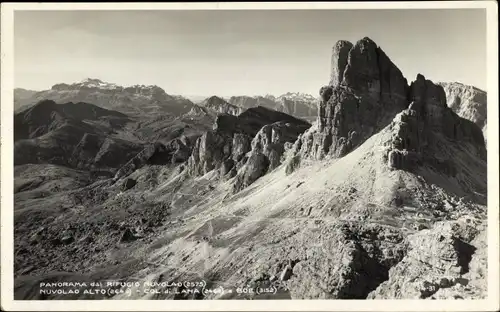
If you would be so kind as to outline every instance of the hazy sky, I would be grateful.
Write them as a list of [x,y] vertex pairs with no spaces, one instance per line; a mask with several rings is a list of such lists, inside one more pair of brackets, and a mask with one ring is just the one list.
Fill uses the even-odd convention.
[[47,89],[58,82],[72,83],[90,77],[126,86],[136,84],[154,84],[164,88],[167,93],[190,95],[231,95],[280,94],[290,91],[317,94],[320,87],[328,82],[331,48],[337,40],[344,39],[354,42],[366,36],[374,40],[401,70],[410,82],[420,73],[433,81],[457,81],[486,89],[486,9],[458,9],[408,10],[374,10],[216,11],[16,11],[15,16],[15,86],[37,90]]

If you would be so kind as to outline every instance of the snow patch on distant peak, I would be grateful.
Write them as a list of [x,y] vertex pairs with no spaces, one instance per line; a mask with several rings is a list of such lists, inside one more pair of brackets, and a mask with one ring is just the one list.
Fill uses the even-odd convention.
[[314,101],[318,99],[316,98],[310,94],[298,92],[288,92],[278,97],[280,99],[284,99],[298,101]]
[[73,84],[73,85],[78,86],[82,86],[90,88],[109,89],[117,89],[121,87],[113,83],[108,83],[101,80],[99,79],[87,78],[78,83]]
[[69,89],[92,88],[104,90],[114,90],[118,91],[125,90],[135,90],[132,92],[144,93],[165,93],[165,91],[160,87],[156,85],[151,85],[137,84],[130,86],[126,87],[113,83],[106,82],[99,79],[93,78],[85,78],[79,82],[73,83],[69,85],[64,83],[55,85],[52,89],[58,89],[60,90]]

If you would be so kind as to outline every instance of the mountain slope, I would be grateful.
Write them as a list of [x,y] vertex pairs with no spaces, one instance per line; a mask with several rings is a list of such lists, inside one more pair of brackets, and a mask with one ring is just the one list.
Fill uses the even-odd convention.
[[53,101],[45,100],[22,112],[18,113],[14,116],[14,161],[15,165],[46,163],[67,166],[74,168],[96,168],[111,169],[121,162],[125,162],[141,149],[141,144],[137,142],[131,142],[120,138],[115,134],[123,129],[131,120],[125,115],[121,113],[104,109],[91,104],[83,103],[77,103],[57,104]]
[[[450,178],[443,174],[434,174],[432,180],[425,180],[416,175],[400,170],[392,170],[384,159],[384,144],[391,141],[392,132],[390,128],[372,137],[350,154],[337,160],[312,163],[287,176],[283,166],[256,181],[246,190],[231,197],[225,195],[231,190],[231,181],[217,184],[218,178],[206,176],[198,180],[182,180],[181,176],[153,167],[143,169],[128,177],[141,181],[137,187],[118,198],[110,197],[87,213],[93,214],[97,211],[107,215],[106,224],[120,223],[116,215],[107,208],[141,197],[153,208],[163,202],[170,202],[169,217],[164,217],[163,226],[149,228],[154,232],[116,249],[117,256],[127,254],[129,260],[134,262],[134,268],[124,269],[120,276],[143,281],[161,280],[161,276],[170,276],[169,281],[188,278],[193,281],[201,279],[227,289],[248,284],[278,287],[280,298],[364,298],[371,292],[389,294],[384,288],[390,282],[391,268],[408,264],[406,271],[422,267],[407,248],[406,243],[424,235],[427,227],[437,235],[428,237],[419,253],[420,257],[435,259],[433,252],[443,252],[454,246],[456,241],[469,246],[476,235],[474,231],[465,238],[454,232],[439,229],[447,224],[458,224],[456,231],[467,233],[472,225],[467,225],[464,218],[472,216],[480,220],[481,207],[452,195],[439,186],[446,185]],[[419,283],[447,278],[450,282],[441,286],[445,290],[467,273],[461,273],[461,264],[453,264],[461,258],[460,250],[443,260],[443,266],[457,267],[458,271],[441,273],[435,269],[411,282],[404,283],[405,298],[430,298],[429,291],[415,292]],[[107,231],[113,236],[106,238],[93,236],[99,247],[106,242],[118,240],[121,233],[119,229]],[[144,177],[157,171],[157,186],[150,190]],[[137,208],[132,208],[127,226],[133,226]],[[72,236],[85,238],[81,229],[73,229]],[[481,291],[469,285],[472,297],[477,297]],[[144,292],[134,293],[144,299],[153,297]],[[439,242],[440,235],[451,235],[448,241]],[[56,237],[52,228],[44,237]],[[439,243],[442,247],[436,250],[427,248]],[[67,258],[68,262],[78,266],[78,261]],[[109,186],[104,192],[114,194]],[[457,219],[460,215],[463,221],[445,221]],[[204,193],[192,193],[197,189]]]
[[45,100],[38,103],[32,107],[22,112],[15,114],[14,119],[14,140],[24,139],[36,137],[45,134],[51,130],[56,128],[62,123],[66,121],[70,121],[74,123],[78,123],[84,120],[107,120],[118,128],[122,125],[129,121],[128,117],[121,113],[101,108],[91,104],[81,102],[77,103],[56,104],[55,101]]
[[22,107],[22,106],[26,104],[24,103],[34,96],[37,92],[38,91],[29,90],[21,88],[15,88],[14,91],[14,110],[16,110]]

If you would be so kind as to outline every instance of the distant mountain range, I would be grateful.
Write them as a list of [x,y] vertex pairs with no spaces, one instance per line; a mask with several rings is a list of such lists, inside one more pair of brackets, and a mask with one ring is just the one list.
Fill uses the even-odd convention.
[[[91,103],[104,108],[119,111],[129,115],[142,115],[154,113],[165,113],[177,116],[187,113],[194,107],[195,103],[204,106],[209,99],[215,96],[206,97],[193,95],[189,96],[172,95],[168,94],[160,87],[153,85],[135,85],[127,87],[120,86],[114,83],[105,82],[99,79],[88,78],[82,81],[70,84],[60,83],[53,86],[50,90],[36,91],[17,88],[14,93],[14,103],[15,111],[19,112],[43,100],[52,100],[57,103],[80,102]],[[261,106],[290,114],[296,117],[313,120],[317,114],[317,106],[319,99],[309,94],[291,92],[278,96],[269,95],[263,96],[233,96],[229,98],[217,97],[228,104],[221,105],[231,105],[239,107],[239,111],[253,107]]]
[[[267,94],[262,96],[235,95],[230,97],[189,95],[185,96],[167,94],[162,88],[152,85],[136,85],[125,87],[95,79],[88,78],[80,82],[70,84],[60,83],[53,86],[50,90],[36,91],[19,88],[14,89],[14,110],[19,112],[43,100],[52,100],[57,103],[80,102],[91,103],[104,108],[118,111],[131,116],[159,113],[179,116],[189,112],[194,108],[200,110],[195,106],[210,107],[220,113],[224,112],[232,114],[239,113],[248,108],[260,106],[279,111],[313,122],[317,117],[320,98],[309,94],[297,92],[290,92],[277,96]],[[487,99],[486,92],[475,87],[456,82],[443,82],[437,83],[445,89],[448,106],[460,116],[474,122],[482,129],[485,136],[487,122],[486,113]]]
[[119,86],[113,83],[104,82],[98,79],[92,79],[88,78],[80,82],[70,84],[62,83],[54,85],[51,89],[37,92],[21,89],[16,89],[14,96],[15,111],[20,111],[42,100],[52,100],[58,103],[79,102],[92,103],[101,107],[118,111],[131,115],[136,115],[156,113],[165,113],[178,116],[188,112],[194,105],[191,101],[181,96],[167,94],[162,88],[154,85],[135,85],[127,87]]

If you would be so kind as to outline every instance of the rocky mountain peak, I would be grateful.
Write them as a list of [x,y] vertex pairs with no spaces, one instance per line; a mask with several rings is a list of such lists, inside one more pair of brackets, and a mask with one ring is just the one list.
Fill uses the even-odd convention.
[[320,95],[321,99],[318,112],[317,125],[302,136],[303,140],[296,145],[304,156],[320,159],[328,155],[341,158],[373,134],[387,125],[396,114],[408,106],[407,95],[409,87],[401,72],[378,46],[370,39],[365,37],[353,45],[346,41],[338,41],[334,46],[332,53],[330,84],[320,89]]
[[63,83],[54,85],[50,90],[61,91],[69,90],[88,89],[114,90],[121,90],[124,88],[112,83],[108,83],[96,78],[86,78],[79,82],[76,82],[71,84],[67,84]]
[[[420,133],[418,137],[433,137],[433,131],[441,133],[450,140],[466,140],[476,146],[479,154],[483,154],[484,140],[481,134],[466,120],[460,118],[446,106],[446,95],[442,87],[418,74],[414,82],[409,86],[406,79],[398,68],[375,42],[366,36],[353,45],[346,41],[338,41],[334,46],[332,52],[330,84],[321,88],[319,93],[321,98],[316,125],[303,134],[295,144],[295,150],[298,156],[294,158],[294,167],[301,157],[321,159],[327,156],[338,158],[344,156],[363,143],[367,138],[380,131],[392,122],[396,115],[406,109],[411,108],[401,122],[404,134],[410,132]],[[407,127],[407,119],[415,119],[415,126],[411,129]],[[412,140],[416,144],[426,144],[427,140]]]

